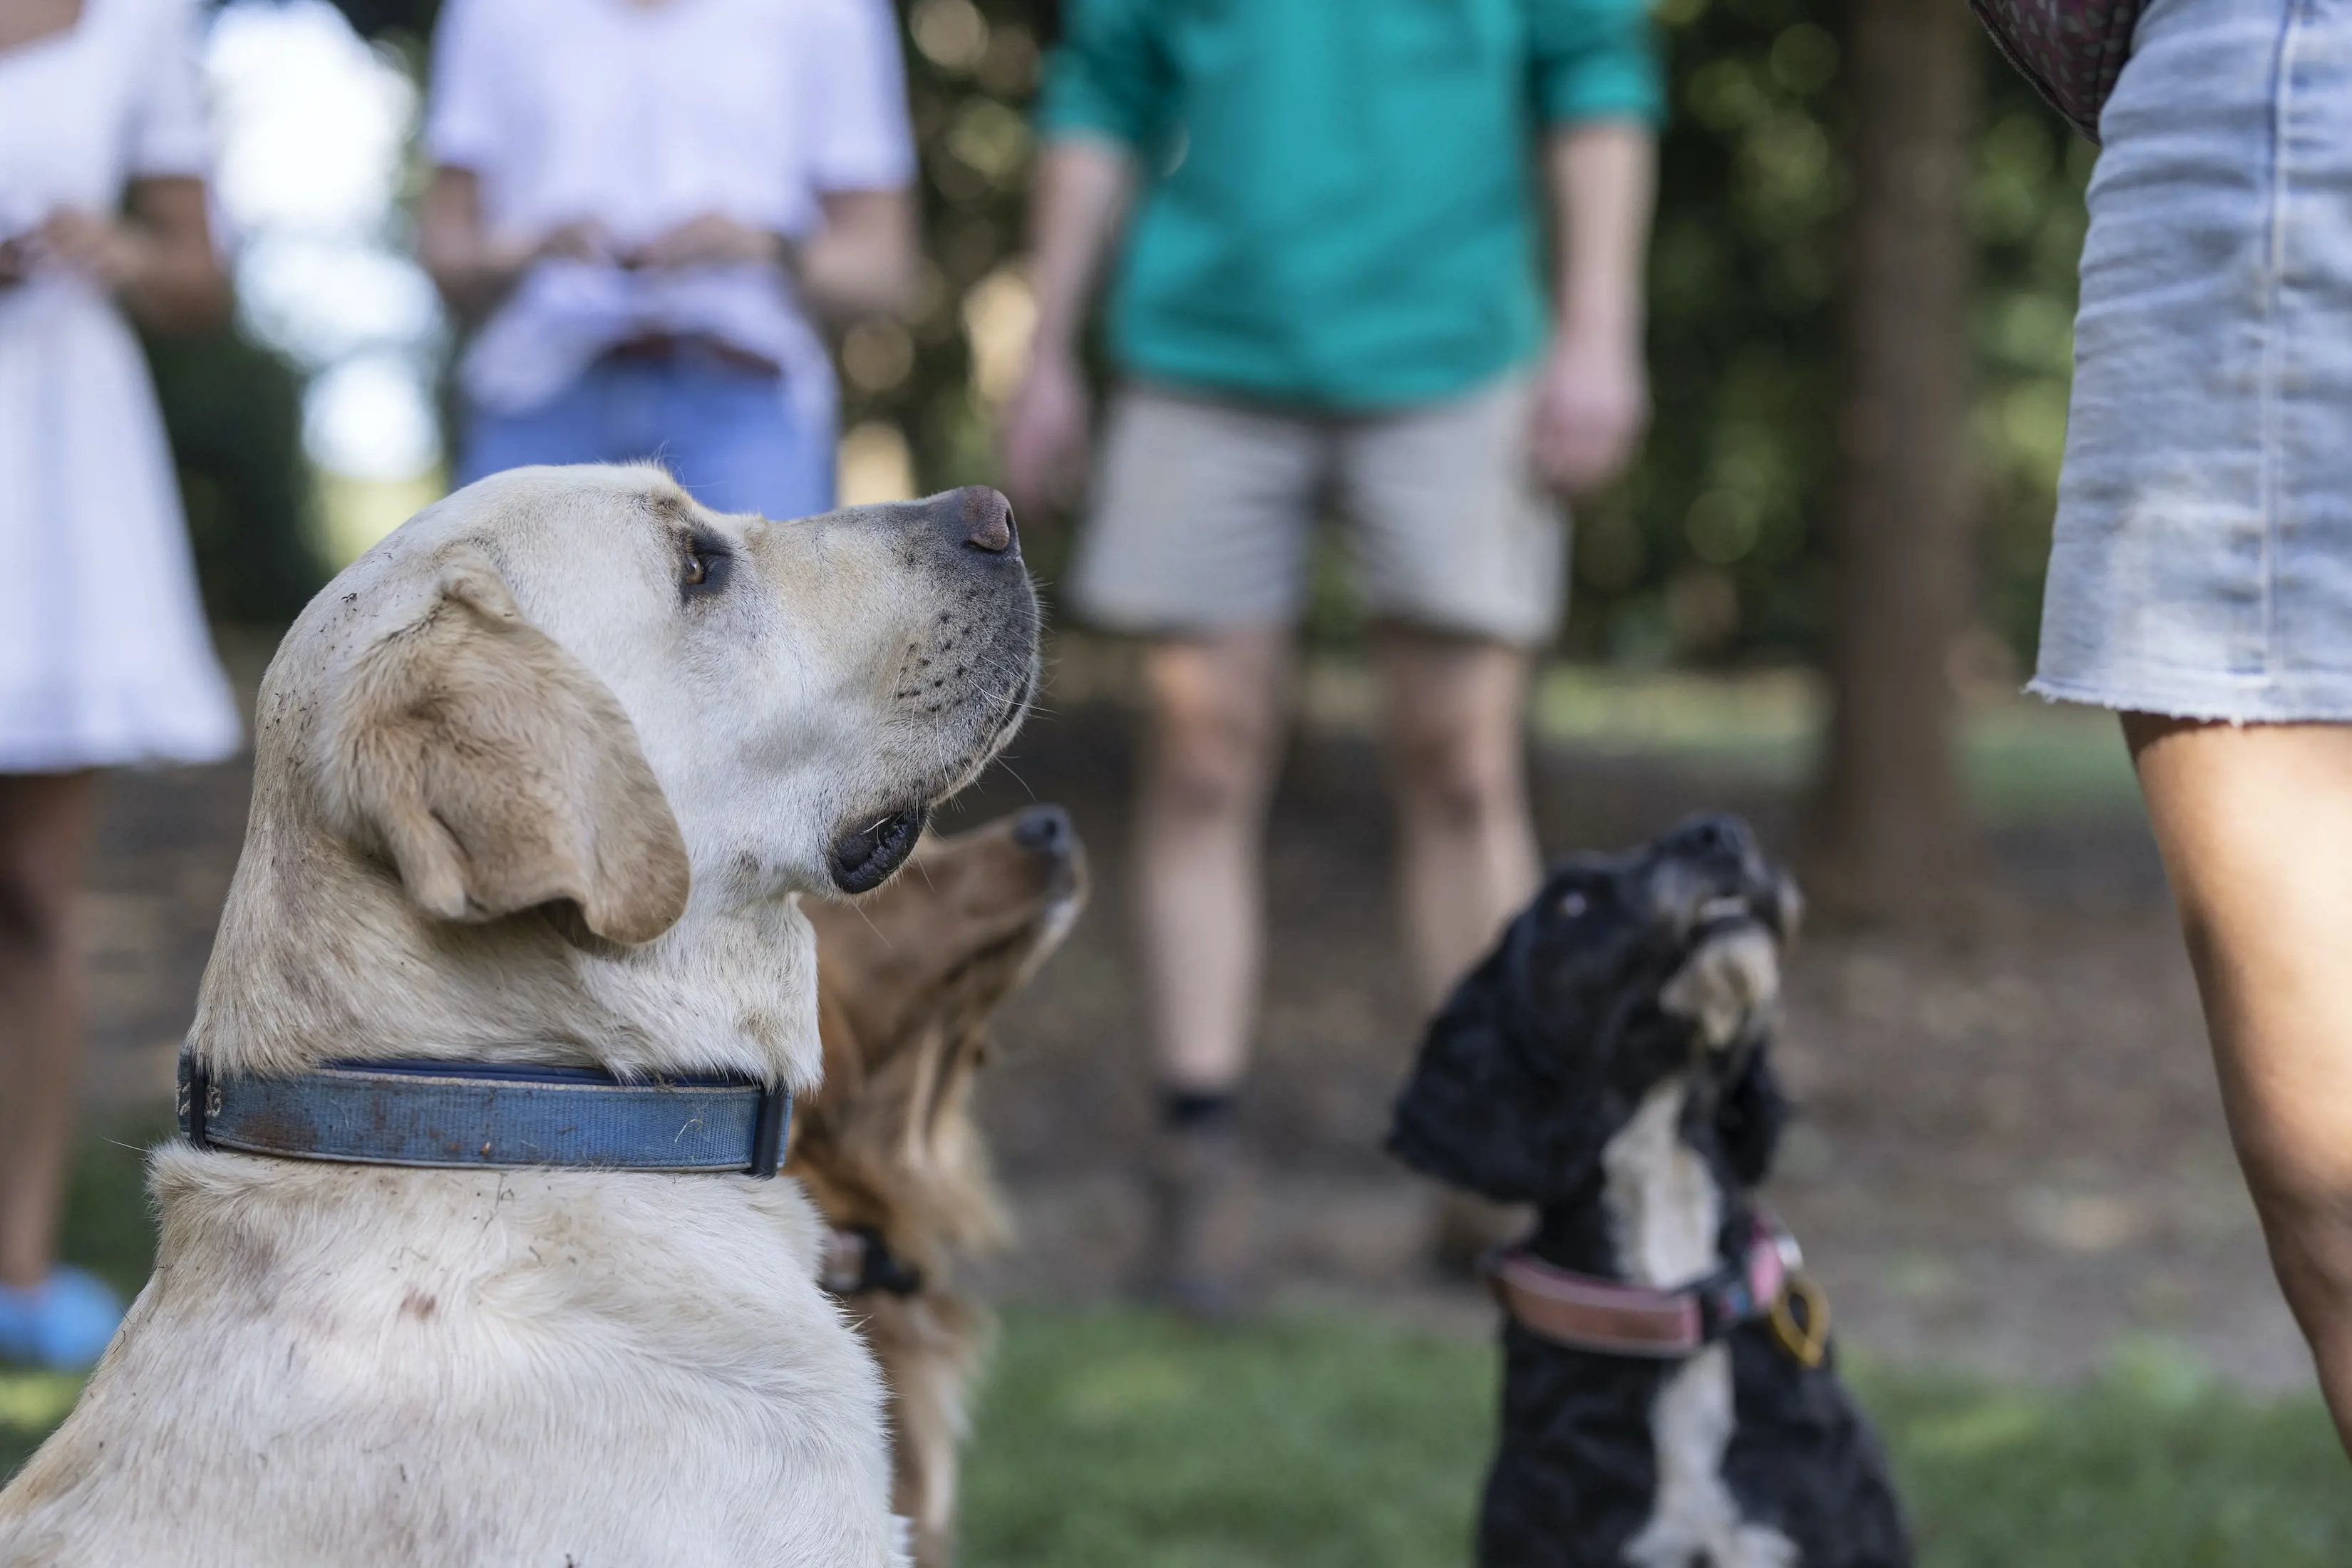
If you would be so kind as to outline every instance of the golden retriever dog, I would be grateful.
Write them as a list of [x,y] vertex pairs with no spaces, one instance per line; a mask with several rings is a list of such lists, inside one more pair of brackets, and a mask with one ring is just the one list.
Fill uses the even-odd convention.
[[[453,1078],[650,1079],[649,1097],[704,1078],[809,1089],[822,1071],[815,943],[800,897],[873,888],[911,852],[929,805],[971,779],[1019,721],[1034,689],[1037,608],[1003,498],[982,489],[790,521],[709,512],[654,468],[525,468],[485,479],[425,510],[333,580],[289,631],[261,685],[249,829],[187,1043],[199,1136],[221,1095],[328,1080],[346,1063],[424,1062]],[[162,1228],[156,1269],[70,1416],[0,1498],[0,1563],[246,1567],[883,1565],[902,1560],[904,1527],[891,1513],[884,1394],[872,1358],[818,1277],[826,1230],[795,1182],[660,1165],[656,1159],[492,1165],[255,1153],[190,1141],[160,1149],[151,1170]]]
[[835,1232],[827,1284],[846,1302],[879,1360],[889,1392],[896,1462],[895,1507],[912,1521],[918,1568],[944,1568],[951,1556],[960,1441],[966,1428],[965,1394],[993,1326],[984,1308],[948,1289],[954,1255],[1002,1241],[1006,1226],[968,1105],[972,1077],[988,1052],[990,1016],[1062,941],[1087,894],[1083,849],[1059,806],[1034,806],[958,837],[925,838],[903,876],[856,906],[814,906],[825,1083],[796,1117],[789,1164]]

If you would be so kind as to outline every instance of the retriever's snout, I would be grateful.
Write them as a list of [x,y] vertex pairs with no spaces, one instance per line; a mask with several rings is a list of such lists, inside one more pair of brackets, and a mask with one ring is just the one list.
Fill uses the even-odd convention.
[[1056,805],[1043,805],[1027,809],[1016,820],[1012,836],[1015,843],[1024,848],[1045,856],[1063,858],[1070,854],[1075,845],[1076,836],[1066,809]]
[[992,556],[1018,556],[1018,531],[1011,506],[1005,497],[991,487],[970,486],[935,497],[929,503],[937,525],[955,545]]

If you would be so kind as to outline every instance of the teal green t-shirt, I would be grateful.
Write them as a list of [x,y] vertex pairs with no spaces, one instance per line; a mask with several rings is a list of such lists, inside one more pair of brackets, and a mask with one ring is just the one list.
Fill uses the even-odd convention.
[[1662,103],[1658,68],[1642,0],[1066,0],[1065,38],[1048,61],[1039,118],[1045,137],[1107,136],[1132,148],[1146,174],[1108,307],[1110,347],[1124,372],[1181,386],[1335,409],[1393,406],[1447,398],[1525,361],[1539,345],[1547,308],[1538,267],[1538,132],[1580,120],[1655,120]]

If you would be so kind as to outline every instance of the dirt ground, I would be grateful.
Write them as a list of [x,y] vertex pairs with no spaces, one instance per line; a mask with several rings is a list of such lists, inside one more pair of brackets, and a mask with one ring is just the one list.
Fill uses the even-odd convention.
[[[2307,1385],[2309,1373],[2227,1148],[2189,979],[2145,826],[2118,818],[2001,829],[1991,839],[1990,892],[1971,931],[1928,943],[1840,930],[1812,932],[1794,960],[1781,1070],[1801,1110],[1770,1192],[1830,1289],[1845,1342],[1881,1359],[2035,1380],[2079,1375],[2137,1346],[2185,1354],[2233,1382],[2265,1390]],[[1307,725],[1294,747],[1272,830],[1272,955],[1261,1055],[1245,1121],[1266,1174],[1265,1260],[1277,1299],[1365,1305],[1476,1332],[1491,1315],[1474,1289],[1436,1280],[1423,1263],[1431,1193],[1377,1150],[1417,1026],[1401,984],[1388,895],[1389,824],[1373,746],[1351,721]],[[1150,1126],[1150,1074],[1126,950],[1128,715],[1112,700],[1066,700],[1032,723],[1007,761],[942,819],[950,830],[1039,798],[1068,806],[1091,852],[1096,900],[1066,947],[1005,1016],[982,1106],[1024,1233],[1017,1249],[982,1270],[1002,1295],[1079,1300],[1117,1291],[1133,1265],[1143,1210],[1135,1161]],[[88,939],[94,983],[89,1095],[100,1112],[151,1112],[162,1103],[242,834],[250,774],[239,764],[110,779],[89,889]],[[1550,748],[1536,763],[1541,827],[1548,850],[1631,842],[1701,806],[1742,809],[1773,844],[1789,840],[1790,800],[1654,764]],[[231,659],[251,679],[254,650],[236,645]]]

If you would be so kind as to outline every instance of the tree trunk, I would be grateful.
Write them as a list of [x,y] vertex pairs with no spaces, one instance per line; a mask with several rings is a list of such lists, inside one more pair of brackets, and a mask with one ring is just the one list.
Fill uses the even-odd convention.
[[1964,204],[1981,47],[1970,12],[1956,0],[1852,0],[1844,75],[1850,86],[1853,190],[1846,241],[1830,661],[1832,710],[1823,779],[1816,803],[1814,884],[1827,906],[1866,918],[1914,921],[1948,902],[1972,858],[1970,826],[1956,755],[1956,703],[1947,661],[1968,605],[1972,497],[1965,452],[1968,373],[1967,300],[1970,250]]

